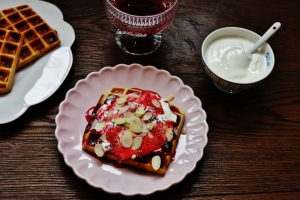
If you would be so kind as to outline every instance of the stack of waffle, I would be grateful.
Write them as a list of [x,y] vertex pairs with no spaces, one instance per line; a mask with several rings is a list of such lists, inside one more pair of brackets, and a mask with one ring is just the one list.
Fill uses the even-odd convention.
[[[0,78],[0,94],[7,93],[11,91],[13,83],[14,71],[24,66],[40,57],[44,54],[60,44],[60,40],[58,36],[56,31],[51,28],[30,6],[26,5],[10,8],[0,11],[0,18],[1,44],[2,44],[0,53],[1,57]],[[7,44],[12,44],[16,46],[14,53],[9,55],[13,55],[13,62],[8,66],[2,57],[8,56],[7,53],[9,48]],[[9,40],[11,34],[18,35],[18,40]],[[20,52],[19,50],[19,43],[22,43]]]

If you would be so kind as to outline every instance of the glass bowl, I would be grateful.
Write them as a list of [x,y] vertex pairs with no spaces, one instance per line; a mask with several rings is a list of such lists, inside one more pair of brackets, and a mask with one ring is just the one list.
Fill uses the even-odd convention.
[[162,41],[162,36],[161,32],[173,21],[178,8],[178,0],[105,0],[105,8],[109,21],[117,28],[115,40],[118,46],[124,51],[133,55],[146,55],[152,53],[158,49]]

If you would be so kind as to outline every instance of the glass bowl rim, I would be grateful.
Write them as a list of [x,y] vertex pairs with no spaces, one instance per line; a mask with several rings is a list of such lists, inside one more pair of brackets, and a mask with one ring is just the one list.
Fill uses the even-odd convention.
[[170,11],[176,6],[178,5],[179,0],[174,0],[174,1],[173,5],[169,8],[165,10],[165,11],[158,14],[152,15],[143,16],[139,15],[135,15],[129,14],[125,12],[122,11],[115,6],[109,1],[111,0],[103,0],[115,9],[122,13],[123,14],[127,16],[138,17],[149,18],[158,17],[164,15],[164,14],[169,12]]

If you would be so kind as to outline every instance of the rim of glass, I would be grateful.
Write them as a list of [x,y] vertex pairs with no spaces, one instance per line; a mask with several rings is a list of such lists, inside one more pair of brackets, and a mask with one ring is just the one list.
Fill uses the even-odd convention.
[[172,6],[163,12],[155,15],[149,15],[145,16],[137,15],[128,14],[128,13],[122,11],[115,6],[109,1],[111,0],[104,0],[109,4],[115,9],[124,14],[128,16],[139,17],[146,17],[148,18],[155,17],[163,15],[171,10],[177,5],[179,0],[174,0],[174,2]]

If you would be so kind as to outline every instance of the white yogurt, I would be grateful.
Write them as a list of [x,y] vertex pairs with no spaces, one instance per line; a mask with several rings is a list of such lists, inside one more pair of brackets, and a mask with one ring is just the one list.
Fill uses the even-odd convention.
[[244,38],[236,36],[227,36],[225,37],[221,37],[215,40],[209,45],[205,54],[208,64],[214,73],[222,78],[235,82],[240,83],[254,82],[260,79],[264,72],[266,68],[266,62],[264,56],[264,54],[258,51],[251,56],[250,58],[246,55],[245,50],[249,50],[254,44],[253,42]]

